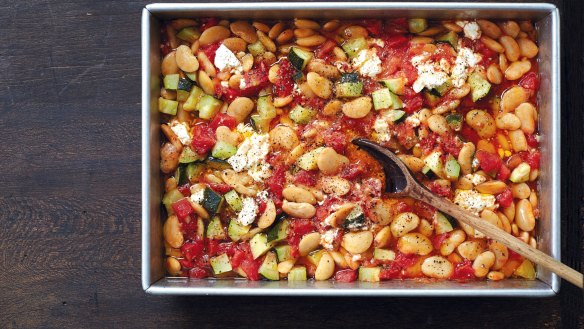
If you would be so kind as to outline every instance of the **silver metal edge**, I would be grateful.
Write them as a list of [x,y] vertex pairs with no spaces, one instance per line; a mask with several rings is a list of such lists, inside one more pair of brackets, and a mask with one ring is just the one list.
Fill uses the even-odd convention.
[[[338,9],[396,9],[419,10],[429,9],[440,10],[454,9],[463,10],[492,10],[496,11],[517,10],[526,10],[552,14],[552,27],[555,60],[552,64],[552,74],[555,85],[552,94],[554,107],[553,114],[553,145],[552,164],[558,173],[560,169],[560,71],[559,58],[560,52],[559,11],[555,5],[546,3],[439,3],[405,3],[401,2],[389,3],[372,3],[368,2],[356,3],[325,3],[316,2],[312,3],[208,3],[192,4],[170,3],[162,4],[158,3],[146,5],[142,14],[142,143],[142,211],[142,287],[148,293],[159,295],[253,295],[352,296],[496,296],[523,297],[546,297],[555,295],[559,290],[561,280],[553,273],[551,288],[509,289],[484,290],[480,289],[438,289],[434,290],[386,289],[371,290],[367,289],[332,289],[324,291],[320,289],[274,289],[266,288],[246,289],[194,287],[164,287],[164,278],[153,284],[151,280],[149,252],[150,240],[150,215],[148,190],[151,182],[148,174],[150,169],[149,130],[150,118],[149,107],[150,89],[149,63],[150,17],[154,14],[163,14],[167,12],[201,10],[227,11],[234,10],[271,10],[284,9],[288,10],[309,9],[317,10]],[[559,260],[561,247],[559,226],[560,210],[560,188],[559,179],[554,179],[552,184],[553,196],[552,218],[558,218],[552,222],[553,238],[551,248],[553,257]]]
[[142,287],[145,291],[151,286],[150,263],[150,199],[149,193],[150,183],[149,171],[150,173],[150,150],[149,146],[150,140],[150,133],[149,129],[150,123],[150,112],[149,108],[150,104],[150,69],[149,65],[150,59],[150,19],[152,15],[145,7],[142,11],[141,25],[141,45],[142,57],[141,61],[142,85],[142,157],[142,183],[141,181],[142,190],[142,255],[141,259],[142,263]]
[[[552,158],[553,172],[554,179],[552,189],[552,220],[552,233],[553,239],[551,249],[551,253],[554,258],[561,261],[561,180],[561,120],[561,70],[560,21],[559,10],[554,5],[551,13],[552,19],[552,43],[554,46],[552,55],[554,59],[552,64],[553,84],[554,86],[552,95],[553,99],[553,113],[552,117],[553,123],[553,136],[552,140],[553,150]],[[551,288],[555,293],[559,293],[561,281],[558,275],[552,272]]]
[[219,11],[238,10],[269,10],[284,9],[288,10],[301,9],[320,9],[324,10],[331,9],[361,9],[365,7],[368,9],[397,9],[420,10],[428,9],[443,10],[453,9],[478,10],[483,10],[485,9],[503,11],[510,10],[526,10],[546,12],[551,12],[557,9],[555,5],[547,3],[477,3],[455,2],[444,3],[424,2],[411,3],[407,2],[322,2],[300,3],[273,2],[259,3],[248,2],[250,3],[157,3],[146,5],[146,8],[153,14],[169,12],[173,12],[179,10],[215,10]]

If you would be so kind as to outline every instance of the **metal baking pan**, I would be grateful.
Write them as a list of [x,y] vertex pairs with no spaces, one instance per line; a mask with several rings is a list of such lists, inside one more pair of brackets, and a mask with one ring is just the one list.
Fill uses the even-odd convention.
[[387,281],[375,283],[355,282],[351,283],[267,281],[254,282],[241,279],[227,280],[194,280],[165,277],[161,209],[161,182],[159,174],[159,117],[157,108],[160,86],[160,20],[182,17],[212,17],[254,19],[273,19],[302,17],[316,19],[382,17],[423,17],[433,19],[462,19],[479,18],[502,19],[532,19],[536,24],[540,48],[539,61],[541,84],[539,97],[542,162],[540,177],[540,218],[538,233],[539,249],[560,260],[560,56],[559,11],[553,4],[471,3],[368,3],[342,2],[338,3],[217,3],[195,4],[152,4],[143,9],[142,18],[142,287],[148,293],[158,295],[292,295],[347,296],[506,296],[539,297],[551,296],[559,292],[560,278],[538,266],[536,281],[506,280],[498,282],[482,281],[463,283],[444,281],[427,283],[412,281]]

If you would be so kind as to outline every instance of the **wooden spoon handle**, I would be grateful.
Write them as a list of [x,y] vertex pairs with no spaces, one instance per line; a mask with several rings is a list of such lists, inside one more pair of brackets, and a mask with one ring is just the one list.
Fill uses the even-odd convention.
[[449,201],[436,195],[420,186],[416,184],[416,187],[412,188],[410,195],[433,206],[443,212],[476,229],[490,238],[495,240],[532,261],[555,273],[566,280],[583,289],[583,274],[560,262],[539,250],[534,248],[489,222],[484,220],[477,216],[470,214]]

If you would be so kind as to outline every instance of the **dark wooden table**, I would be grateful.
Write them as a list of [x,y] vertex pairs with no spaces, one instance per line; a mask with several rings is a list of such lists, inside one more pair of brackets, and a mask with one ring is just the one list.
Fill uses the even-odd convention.
[[[584,327],[582,292],[565,283],[559,296],[546,299],[365,298],[361,299],[214,297],[155,297],[145,295],[140,284],[140,12],[146,1],[21,1],[1,0],[0,6],[0,167],[3,173],[0,179],[0,328],[25,328],[198,327],[349,327],[495,327],[499,328]],[[582,146],[583,70],[582,7],[567,1],[554,1],[562,10],[562,144],[562,214],[563,260],[574,267],[581,267],[582,241]]]

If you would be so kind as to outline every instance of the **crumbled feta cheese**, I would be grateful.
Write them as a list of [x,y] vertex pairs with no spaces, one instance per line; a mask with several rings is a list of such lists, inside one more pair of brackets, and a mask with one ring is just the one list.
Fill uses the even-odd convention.
[[320,243],[324,248],[328,250],[333,250],[334,248],[334,244],[333,246],[334,241],[338,235],[339,231],[339,229],[330,229],[321,235],[321,238]]
[[472,49],[464,47],[460,47],[455,61],[455,65],[452,70],[452,74],[451,74],[453,85],[456,87],[461,87],[465,82],[468,76],[468,75],[481,60],[482,58],[480,54],[473,53]]
[[438,87],[448,82],[449,78],[447,72],[443,71],[440,66],[435,63],[430,61],[416,65],[414,63],[414,59],[412,59],[412,63],[416,68],[418,72],[418,77],[412,86],[415,92],[421,92],[425,88],[429,89],[433,89]]
[[229,87],[229,85],[228,81],[221,81],[220,83],[222,87],[227,88]]
[[271,173],[269,165],[265,163],[265,159],[270,150],[269,135],[267,134],[258,134],[254,132],[251,136],[245,139],[239,146],[235,155],[227,159],[227,161],[237,173],[246,170],[254,180],[259,182],[268,177]]
[[417,112],[411,115],[406,118],[405,122],[412,127],[418,127],[421,123],[418,113]]
[[459,206],[477,215],[484,209],[495,209],[495,197],[492,195],[482,194],[474,190],[460,190],[456,189],[455,194],[453,202]]
[[361,75],[370,77],[374,77],[378,75],[381,71],[381,61],[378,56],[375,49],[365,49],[361,50],[353,60],[353,67],[358,69]]
[[473,160],[471,164],[471,166],[473,170],[477,170],[479,167],[480,163],[478,159],[477,158],[473,158]]
[[352,261],[355,262],[356,262],[362,259],[362,258],[361,254],[356,254],[358,255],[353,255],[352,257]]
[[375,121],[373,127],[374,130],[376,134],[374,137],[379,141],[382,142],[386,142],[390,140],[391,136],[388,121],[381,117],[377,117]]
[[466,37],[472,40],[476,40],[480,38],[481,36],[481,30],[479,26],[476,22],[462,21],[456,21],[457,25],[463,28],[464,33],[465,37]]
[[476,22],[469,22],[468,24],[464,25],[463,30],[466,37],[472,40],[476,40],[480,38],[481,36],[481,30],[479,26]]
[[242,201],[243,204],[242,209],[238,215],[237,220],[238,223],[244,226],[249,225],[254,222],[258,212],[258,205],[254,199],[250,197],[245,197]]
[[188,125],[185,123],[181,123],[174,121],[176,122],[172,122],[170,126],[172,130],[184,146],[185,145],[189,145],[191,142],[191,138]]
[[464,177],[472,182],[473,185],[478,185],[486,181],[486,179],[484,176],[477,174],[468,174],[464,176]]
[[267,190],[263,190],[257,194],[256,197],[260,200],[264,201],[268,200],[269,194],[268,196],[268,192]]
[[198,189],[195,193],[191,194],[190,198],[191,200],[192,201],[198,204],[202,204],[202,203],[204,199],[204,192],[205,190],[201,188],[202,189]]
[[293,93],[297,94],[301,94],[302,93],[298,84],[294,83],[293,88]]
[[239,88],[241,89],[245,89],[246,87],[247,86],[244,78],[241,78],[239,84]]
[[219,71],[223,71],[228,68],[232,68],[237,70],[241,68],[242,64],[232,51],[224,45],[222,43],[221,46],[217,49],[214,61],[215,66]]
[[375,38],[376,39],[370,39],[369,42],[370,45],[376,45],[382,48],[385,46],[384,40]]

